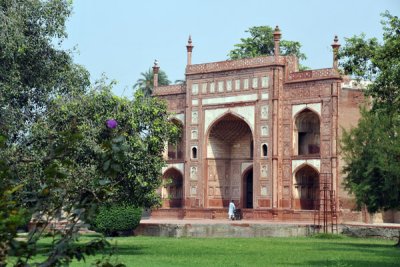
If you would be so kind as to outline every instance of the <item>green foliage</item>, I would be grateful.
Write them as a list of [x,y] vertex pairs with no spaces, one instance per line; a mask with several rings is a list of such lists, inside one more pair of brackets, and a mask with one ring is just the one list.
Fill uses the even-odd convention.
[[[230,59],[250,58],[265,55],[269,55],[269,56],[274,54],[274,42],[273,35],[274,29],[268,26],[256,26],[252,27],[245,31],[250,34],[250,37],[240,39],[241,43],[234,45],[235,49],[231,50],[228,55]],[[280,45],[281,51],[279,52],[283,55],[295,55],[298,59],[302,60],[306,60],[306,55],[300,51],[301,45],[299,42],[293,41],[281,40]]]
[[107,235],[114,235],[118,232],[127,231],[132,231],[139,225],[141,217],[142,212],[142,208],[136,208],[132,206],[120,204],[114,204],[110,206],[101,206],[94,220],[94,229],[97,231]]
[[365,204],[370,212],[375,212],[381,209],[400,209],[400,203],[400,66],[400,21],[398,17],[392,15],[388,12],[384,12],[382,21],[384,32],[382,45],[376,38],[365,39],[365,35],[357,36],[347,39],[344,47],[340,50],[339,55],[342,61],[341,65],[348,74],[352,74],[356,79],[368,79],[372,81],[365,91],[372,101],[370,110],[362,110],[362,116],[356,128],[344,132],[342,143],[343,155],[347,165],[343,170],[346,175],[344,183],[347,189],[355,195],[359,207]]
[[381,15],[385,18],[382,22],[384,32],[383,35],[383,44],[379,43],[376,38],[366,39],[364,34],[345,39],[346,43],[340,50],[338,55],[341,60],[341,65],[346,74],[352,75],[358,79],[363,79],[373,81],[368,87],[366,92],[368,96],[371,96],[373,100],[373,109],[383,109],[391,113],[397,113],[400,109],[400,21],[397,16],[393,16],[387,11]]
[[[146,97],[151,96],[154,86],[154,79],[153,81],[154,74],[152,68],[149,68],[149,70],[145,72],[140,73],[141,77],[137,81],[133,87],[135,89],[142,92]],[[166,73],[162,70],[160,68],[158,75],[158,85],[160,86],[169,85],[171,82],[168,78]]]
[[364,109],[362,112],[362,117],[359,121],[357,127],[343,133],[342,144],[343,157],[347,164],[343,170],[347,175],[344,184],[349,191],[354,194],[359,208],[365,204],[370,212],[376,212],[382,209],[395,209],[400,207],[400,139],[398,135],[400,128],[399,124],[394,125],[390,117],[385,113],[369,112]]
[[[112,83],[108,84],[103,80],[91,87],[88,72],[81,66],[74,64],[69,52],[61,49],[59,45],[65,36],[65,22],[71,11],[71,1],[63,0],[33,1],[13,0],[0,0],[0,111],[0,265],[4,264],[10,254],[18,256],[18,266],[23,266],[28,261],[41,266],[58,266],[67,264],[74,259],[83,260],[85,255],[91,255],[108,246],[104,239],[97,238],[87,244],[80,244],[79,230],[84,226],[82,222],[93,217],[99,204],[124,201],[131,205],[149,207],[159,204],[160,200],[155,191],[161,183],[161,168],[165,165],[162,155],[165,142],[177,135],[176,126],[169,122],[165,103],[158,100],[144,97],[143,93],[138,92],[134,101],[114,96],[111,92]],[[46,233],[53,238],[47,258],[40,262],[32,262],[37,253],[37,242]],[[26,223],[26,218],[31,215],[34,226],[25,240],[16,240],[17,229]],[[114,129],[107,128],[106,121],[110,119],[115,119],[119,125]],[[52,228],[54,222],[63,222],[62,227]]]

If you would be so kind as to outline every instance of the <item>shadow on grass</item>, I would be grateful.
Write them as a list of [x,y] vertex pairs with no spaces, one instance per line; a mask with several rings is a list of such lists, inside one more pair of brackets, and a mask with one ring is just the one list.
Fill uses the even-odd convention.
[[304,261],[304,266],[316,266],[320,267],[324,266],[339,267],[363,267],[369,266],[390,267],[398,267],[400,263],[396,262],[392,262],[372,261],[359,260],[351,259],[337,259],[331,258],[333,259],[321,260],[314,260]]
[[[150,247],[148,246],[143,245],[125,244],[114,243],[113,240],[107,240],[109,241],[111,246],[103,250],[99,250],[97,254],[102,255],[110,254],[111,251],[113,255],[139,255],[148,254],[150,255],[152,251]],[[36,249],[38,255],[45,255],[51,250],[52,246],[51,240],[50,242],[40,243],[38,243],[37,247],[37,251]],[[95,237],[99,237],[98,235],[96,236],[92,236]]]

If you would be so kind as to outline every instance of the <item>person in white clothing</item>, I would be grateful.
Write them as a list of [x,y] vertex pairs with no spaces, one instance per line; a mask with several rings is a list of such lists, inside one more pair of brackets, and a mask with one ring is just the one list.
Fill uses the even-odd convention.
[[233,220],[235,218],[234,216],[234,212],[236,208],[234,203],[232,199],[229,204],[228,216],[228,220],[229,219]]

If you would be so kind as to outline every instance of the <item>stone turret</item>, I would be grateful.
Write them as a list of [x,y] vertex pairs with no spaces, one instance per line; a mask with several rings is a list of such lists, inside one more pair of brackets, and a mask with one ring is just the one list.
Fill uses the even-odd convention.
[[188,43],[186,47],[187,49],[187,65],[191,65],[192,63],[192,52],[194,45],[193,47],[192,42],[191,35],[189,35]]
[[153,72],[153,84],[154,88],[158,87],[158,76],[159,70],[158,61],[156,60],[154,61]]
[[335,34],[334,41],[331,46],[332,46],[333,52],[333,68],[336,69],[338,68],[338,51],[341,45],[340,45],[338,41],[339,41],[337,34],[336,36]]
[[274,38],[274,53],[275,57],[279,57],[280,53],[280,44],[281,34],[280,30],[278,26],[276,26],[276,27],[273,34]]

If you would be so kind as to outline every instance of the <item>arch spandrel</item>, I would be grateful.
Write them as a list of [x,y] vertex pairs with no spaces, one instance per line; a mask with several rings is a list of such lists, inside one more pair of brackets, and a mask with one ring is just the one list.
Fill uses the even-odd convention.
[[214,123],[227,114],[231,113],[231,114],[236,116],[239,118],[243,119],[249,126],[253,134],[254,133],[255,117],[255,110],[254,106],[246,106],[242,107],[225,108],[217,109],[209,109],[205,110],[204,123],[204,134],[208,133],[210,129],[210,128]]
[[312,167],[319,173],[320,173],[320,159],[309,159],[307,160],[292,160],[292,173],[294,174],[300,169],[307,165],[311,166]]
[[316,113],[320,118],[321,116],[321,103],[312,103],[308,104],[302,104],[292,105],[292,118],[294,119],[299,114],[305,110],[308,109]]

